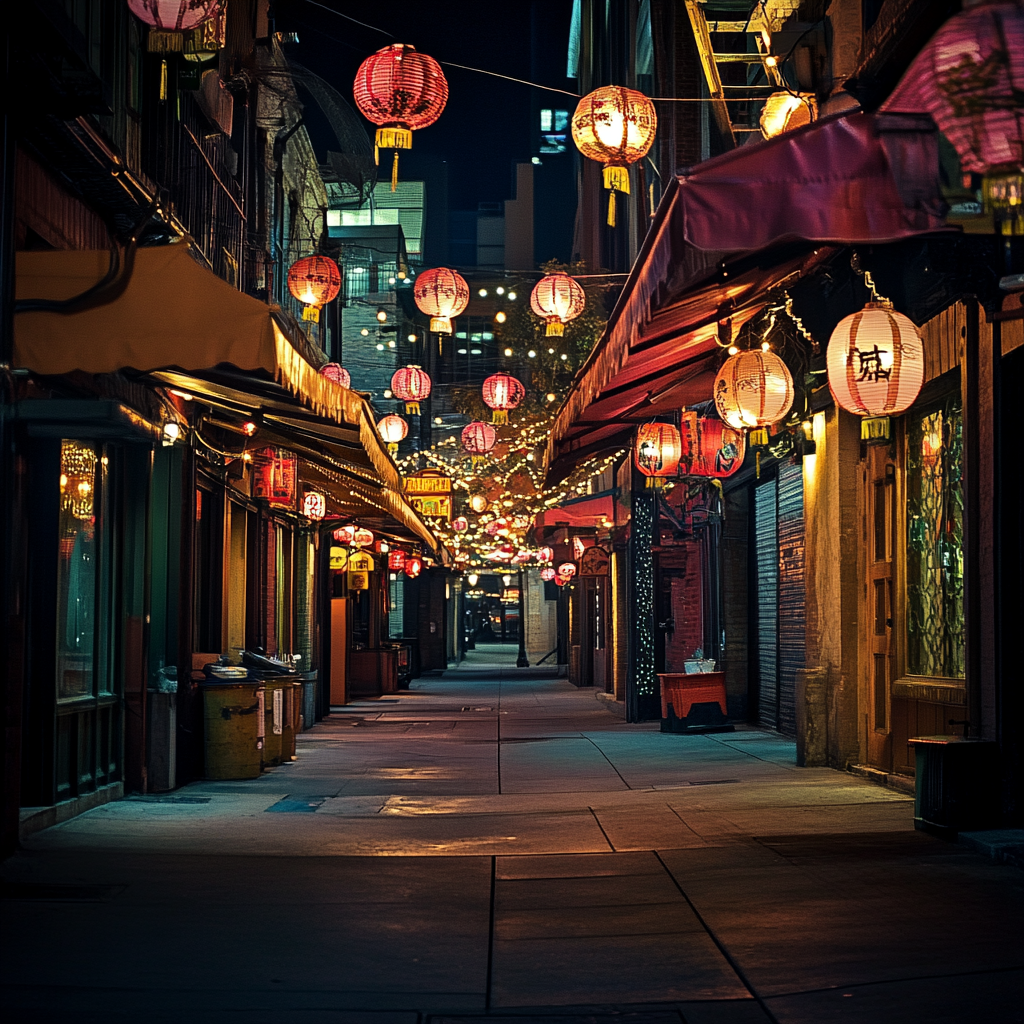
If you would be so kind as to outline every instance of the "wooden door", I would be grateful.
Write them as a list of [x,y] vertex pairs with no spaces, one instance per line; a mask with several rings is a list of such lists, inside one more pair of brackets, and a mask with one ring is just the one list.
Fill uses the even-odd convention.
[[607,587],[607,577],[582,577],[583,603],[583,615],[580,653],[581,661],[581,685],[592,685],[603,691],[608,690],[607,649],[608,608]]
[[868,449],[866,482],[867,538],[867,576],[865,620],[867,627],[867,748],[869,764],[886,771],[892,771],[891,712],[891,690],[893,658],[894,566],[893,550],[895,538],[895,469],[888,446],[873,446]]

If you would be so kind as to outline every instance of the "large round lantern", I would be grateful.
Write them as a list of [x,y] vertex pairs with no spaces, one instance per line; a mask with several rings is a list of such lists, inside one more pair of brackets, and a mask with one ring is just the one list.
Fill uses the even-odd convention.
[[314,255],[297,260],[290,268],[287,277],[287,285],[292,296],[304,305],[302,319],[318,323],[321,307],[335,298],[340,291],[341,281],[340,273],[337,263],[328,257]]
[[362,527],[358,527],[354,530],[352,544],[358,547],[368,547],[372,545],[374,541],[374,536],[373,532],[366,528]]
[[325,517],[326,511],[326,500],[324,494],[317,492],[307,492],[304,497],[303,504],[303,515],[307,518],[313,521],[320,521]]
[[339,364],[334,362],[330,362],[323,366],[320,371],[320,374],[329,380],[347,389],[351,387],[351,377],[348,371]]
[[586,305],[586,296],[584,290],[570,275],[563,273],[556,273],[544,277],[535,285],[531,294],[531,308],[535,314],[546,321],[546,336],[562,336],[564,332],[564,325],[582,314]]
[[752,428],[768,426],[782,420],[790,410],[794,396],[794,383],[788,368],[781,358],[769,351],[756,350],[740,352],[728,358],[719,371],[714,384],[714,398],[719,415],[727,424],[735,429]]
[[657,127],[657,118],[653,102],[639,91],[617,86],[604,86],[581,98],[572,119],[571,130],[574,141],[582,154],[603,164],[604,187],[610,191],[608,214],[608,225],[615,226],[615,191],[630,193],[628,166],[647,154],[654,139]]
[[742,430],[732,428],[719,419],[699,417],[694,413],[683,413],[681,437],[682,444],[681,469],[682,475],[715,478],[728,477],[737,471],[743,463],[745,454],[745,436]]
[[412,365],[399,369],[393,376],[391,382],[391,389],[395,396],[406,403],[405,409],[407,414],[414,415],[420,415],[420,401],[428,397],[431,392],[431,377],[418,366]]
[[408,425],[403,418],[395,414],[389,414],[381,419],[378,424],[378,432],[387,445],[388,451],[393,455],[397,453],[399,443],[408,435]]
[[508,422],[508,411],[517,407],[522,401],[525,396],[525,389],[520,381],[506,373],[499,373],[487,377],[483,383],[482,390],[483,401],[492,411],[492,423],[503,424]]
[[465,516],[459,516],[452,520],[451,525],[452,530],[458,533],[464,532],[468,529],[469,523]]
[[472,496],[471,497],[469,503],[473,511],[479,514],[487,510],[488,506],[488,501],[483,495],[477,494]]
[[351,523],[337,529],[333,533],[333,538],[339,543],[349,545],[353,544],[357,527]]
[[443,334],[451,334],[453,330],[451,320],[462,313],[468,305],[470,294],[468,284],[460,274],[444,267],[425,270],[417,276],[414,288],[414,300],[419,310],[431,318],[429,327],[430,331]]
[[375,139],[375,155],[380,148],[393,148],[395,152],[392,170],[391,191],[397,190],[398,150],[412,148],[412,130],[424,128],[436,122],[445,107],[448,95],[447,81],[437,61],[405,44],[393,44],[378,51],[363,61],[358,70],[353,88],[356,105],[365,117],[378,126]]
[[408,556],[406,552],[400,549],[396,549],[391,551],[388,556],[388,569],[398,572],[404,569]]
[[924,348],[916,327],[908,317],[895,311],[888,301],[868,302],[863,310],[840,321],[830,339],[827,354],[828,381],[834,400],[844,409],[860,416],[887,416],[902,413],[916,400],[924,380]]
[[488,453],[494,446],[497,435],[494,427],[489,424],[479,421],[474,421],[463,428],[461,435],[462,444],[465,450],[475,457]]
[[416,578],[421,574],[423,567],[423,561],[418,555],[410,555],[406,560],[403,568],[406,575],[411,578]]
[[146,24],[161,31],[189,31],[218,15],[222,5],[220,0],[128,0],[128,6],[135,15]]
[[678,469],[681,453],[681,442],[679,430],[672,424],[664,423],[647,423],[638,428],[635,446],[634,459],[637,469],[648,478],[648,486],[658,486],[663,479],[675,475]]
[[808,124],[814,119],[816,108],[816,100],[814,94],[780,91],[770,94],[766,100],[760,116],[759,123],[762,135],[767,139]]

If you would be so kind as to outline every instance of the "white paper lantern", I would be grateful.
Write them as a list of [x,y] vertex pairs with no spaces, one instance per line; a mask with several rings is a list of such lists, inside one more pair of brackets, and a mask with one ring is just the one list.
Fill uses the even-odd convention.
[[839,323],[831,336],[827,352],[828,381],[834,400],[843,408],[857,415],[876,417],[900,414],[911,406],[920,392],[924,377],[924,347],[916,327],[908,317],[893,310],[889,301],[869,302],[862,311],[846,317]]
[[714,399],[720,416],[727,424],[735,429],[763,427],[779,422],[787,415],[791,408],[794,396],[794,385],[791,374],[782,359],[770,351],[742,351],[728,358],[719,371],[714,384]]

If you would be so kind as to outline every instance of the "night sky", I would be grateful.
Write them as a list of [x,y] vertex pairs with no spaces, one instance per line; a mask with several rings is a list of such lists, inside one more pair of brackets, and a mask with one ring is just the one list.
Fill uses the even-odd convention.
[[[286,54],[326,79],[352,103],[352,83],[359,65],[370,53],[393,42],[405,42],[437,58],[574,91],[575,82],[564,77],[572,0],[528,0],[492,4],[477,0],[446,0],[442,3],[396,0],[375,4],[345,0],[322,0],[322,7],[305,0],[274,0],[278,29],[298,31],[300,43],[286,48]],[[450,87],[448,105],[436,125],[415,132],[412,153],[402,153],[402,177],[415,178],[422,161],[448,161],[450,209],[476,209],[478,202],[498,201],[512,197],[512,164],[531,158],[532,105],[575,105],[572,98],[441,64]],[[310,131],[321,160],[333,140],[318,124],[314,111],[309,111]],[[389,36],[343,19],[325,8],[329,7],[388,32]]]

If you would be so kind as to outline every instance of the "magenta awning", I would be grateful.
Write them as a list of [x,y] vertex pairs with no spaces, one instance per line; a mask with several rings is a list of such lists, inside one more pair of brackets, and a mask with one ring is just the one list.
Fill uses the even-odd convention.
[[861,112],[829,118],[757,145],[747,146],[708,161],[671,181],[604,334],[577,376],[573,389],[559,412],[549,442],[546,465],[549,483],[562,479],[579,461],[620,446],[637,423],[709,398],[718,365],[719,322],[729,319],[733,333],[762,309],[771,293],[792,285],[828,259],[840,245],[890,242],[947,229],[938,174],[938,143],[933,123],[926,117],[881,118]]

